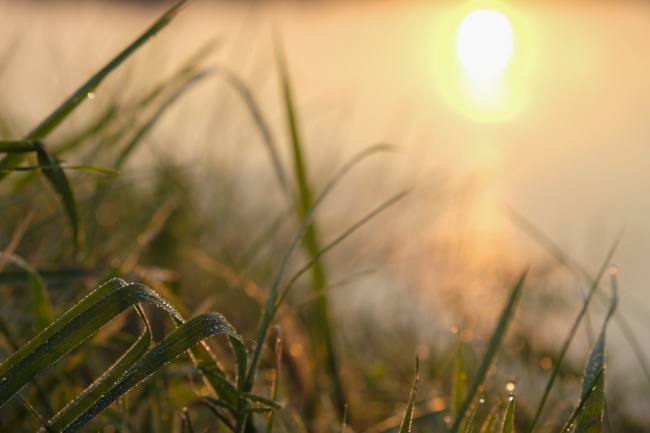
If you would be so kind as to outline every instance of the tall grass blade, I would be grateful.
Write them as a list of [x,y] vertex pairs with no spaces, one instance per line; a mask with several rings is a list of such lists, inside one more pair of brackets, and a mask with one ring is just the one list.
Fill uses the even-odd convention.
[[456,417],[460,412],[467,395],[467,374],[465,364],[465,357],[462,342],[458,335],[456,354],[456,366],[453,383],[452,396],[453,403],[452,406],[452,417]]
[[33,140],[16,140],[14,141],[10,140],[8,141],[4,140],[0,142],[0,153],[24,153],[33,152],[37,150]]
[[94,382],[50,420],[49,424],[57,430],[64,428],[85,411],[107,391],[117,379],[123,375],[131,366],[147,352],[151,343],[151,332],[148,320],[140,308],[136,305],[135,307],[144,324],[144,328],[143,332],[133,345],[107,370]]
[[208,312],[200,315],[189,320],[178,327],[150,350],[114,383],[112,387],[95,402],[90,408],[85,411],[73,422],[60,431],[63,433],[71,433],[75,432],[127,392],[152,374],[172,361],[177,357],[208,337],[219,334],[236,335],[234,330],[220,313]]
[[597,289],[600,280],[611,260],[615,251],[617,244],[614,244],[606,256],[596,277],[593,282],[589,292],[583,303],[582,308],[575,320],[564,342],[557,359],[554,363],[554,367],[539,404],[534,418],[527,432],[532,433],[540,417],[551,390],[559,373],[560,366],[577,331],[579,325],[586,312],[592,298]]
[[[283,257],[263,308],[258,327],[256,338],[257,345],[252,357],[249,370],[246,389],[251,390],[261,357],[263,344],[278,307],[284,297],[297,277],[292,278],[281,292],[281,286],[291,259],[305,233],[314,213],[322,202],[347,173],[359,163],[372,155],[390,148],[386,145],[375,145],[361,151],[348,161],[327,184],[312,206],[308,215],[302,222]],[[406,194],[402,193],[390,200],[353,226],[352,231],[359,227],[386,207],[402,198]],[[346,233],[339,237],[337,243],[343,240]],[[301,272],[306,272],[310,265],[307,265]],[[352,232],[348,230],[348,234]]]
[[[317,229],[313,219],[305,232],[304,245],[309,255],[314,261],[312,269],[312,288],[318,296],[314,304],[314,322],[312,332],[314,343],[316,359],[324,359],[325,371],[332,383],[334,390],[335,409],[342,416],[346,401],[344,389],[339,373],[332,336],[332,331],[329,314],[328,299],[325,292],[327,281],[325,270],[321,261],[316,259],[321,248]],[[279,70],[287,118],[290,132],[294,162],[294,167],[299,196],[299,214],[301,222],[306,219],[313,204],[312,193],[308,178],[306,165],[303,155],[303,143],[298,130],[298,124],[287,65],[283,49],[279,37],[276,37],[274,46]]]
[[419,379],[419,360],[416,355],[416,364],[415,375],[413,383],[407,405],[404,416],[402,422],[400,426],[399,433],[409,433],[411,429],[413,418],[414,407],[416,395],[417,387]]
[[242,341],[235,337],[229,336],[228,340],[234,353],[236,358],[237,374],[237,388],[239,392],[244,392],[247,371],[248,365],[248,351]]
[[[603,417],[605,406],[604,389],[605,379],[605,357],[604,353],[606,328],[618,305],[618,291],[616,279],[616,269],[611,267],[612,289],[612,298],[610,308],[602,326],[599,336],[589,356],[585,369],[583,379],[581,400],[585,401],[584,406],[577,416],[576,423],[576,430],[588,433],[600,433],[602,427]],[[589,391],[590,395],[586,396]]]
[[37,141],[34,143],[37,147],[37,160],[40,165],[54,167],[43,171],[44,174],[60,197],[62,201],[73,231],[73,243],[77,246],[79,239],[79,220],[75,198],[67,177],[61,168],[58,160],[55,155],[50,152],[42,142]]
[[503,423],[501,430],[501,433],[514,433],[514,423],[515,401],[515,396],[511,395],[508,400],[508,405],[504,416]]
[[243,81],[233,72],[223,67],[219,67],[217,70],[232,87],[241,97],[250,112],[254,122],[261,134],[272,161],[273,165],[281,190],[286,194],[290,193],[289,187],[286,174],[281,162],[278,150],[270,128],[253,94]]
[[[181,0],[177,2],[166,12],[147,30],[131,44],[79,88],[60,106],[27,135],[26,140],[36,140],[45,138],[71,113],[84,101],[87,99],[89,94],[94,92],[101,83],[108,75],[128,58],[146,42],[164,28],[179,12],[189,0]],[[9,168],[19,165],[24,159],[24,155],[12,154],[0,160],[0,169]],[[5,173],[0,172],[0,180],[7,176]]]
[[515,306],[520,296],[527,272],[524,272],[515,286],[512,291],[494,332],[488,344],[487,352],[485,354],[463,404],[455,419],[450,431],[453,433],[457,433],[468,409],[482,386],[488,371],[493,362],[509,323],[513,317]]
[[157,293],[146,287],[138,284],[126,284],[123,280],[113,279],[97,289],[69,310],[62,316],[0,364],[0,408],[24,386],[49,366],[88,339],[103,326],[127,308],[141,302],[146,302],[163,309],[171,315],[179,317],[177,311],[160,297]]
[[39,331],[47,327],[52,322],[52,309],[48,293],[46,289],[45,284],[38,271],[21,258],[15,255],[0,251],[0,263],[8,263],[21,269],[27,274],[30,291],[31,304],[37,327]]

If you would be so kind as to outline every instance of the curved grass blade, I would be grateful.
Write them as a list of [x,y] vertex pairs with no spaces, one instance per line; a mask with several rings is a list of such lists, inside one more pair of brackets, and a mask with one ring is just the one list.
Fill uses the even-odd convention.
[[508,325],[513,315],[515,306],[520,296],[527,272],[524,272],[515,286],[501,315],[495,330],[489,342],[486,354],[484,355],[483,359],[461,408],[455,419],[450,431],[453,433],[457,433],[466,413],[479,390],[482,386],[490,367],[493,362]]
[[50,302],[48,293],[45,287],[45,284],[38,271],[21,258],[15,255],[0,251],[0,263],[9,263],[25,271],[27,275],[30,291],[30,295],[33,313],[36,321],[38,331],[45,328],[52,322],[52,308]]
[[133,151],[141,140],[157,122],[164,113],[174,102],[197,82],[208,76],[209,76],[209,71],[201,71],[191,77],[179,88],[173,93],[167,99],[149,119],[142,125],[138,131],[128,144],[127,144],[118,157],[115,166],[119,168],[123,165],[127,158]]
[[[353,156],[335,175],[327,184],[319,196],[313,204],[308,215],[303,221],[296,233],[283,257],[277,273],[275,277],[261,315],[256,338],[257,345],[252,357],[247,379],[246,390],[250,391],[252,387],[259,364],[264,341],[277,310],[277,306],[279,305],[278,298],[284,295],[280,292],[280,287],[292,257],[304,235],[314,213],[322,202],[346,174],[359,163],[368,157],[381,151],[389,150],[391,147],[384,144],[380,144],[365,149]],[[285,288],[284,293],[286,295],[288,288]],[[375,215],[377,211],[370,214]]]
[[67,177],[61,168],[58,160],[55,155],[48,150],[43,143],[35,140],[34,145],[37,147],[36,151],[38,163],[43,166],[50,166],[51,168],[43,171],[46,177],[60,196],[69,219],[73,233],[73,241],[76,247],[79,239],[79,221],[76,202]]
[[405,413],[400,426],[399,433],[409,433],[411,429],[413,418],[413,411],[414,407],[417,388],[419,377],[419,360],[416,355],[416,365],[414,381],[412,386]]
[[142,310],[136,305],[135,307],[144,324],[144,328],[143,332],[133,345],[99,378],[51,419],[48,423],[57,431],[69,424],[86,410],[105,393],[118,378],[123,374],[139,359],[147,352],[151,343],[151,330],[147,319]]
[[129,307],[141,302],[146,302],[163,309],[172,315],[180,318],[176,310],[160,297],[157,293],[146,287],[138,284],[125,284],[122,280],[113,279],[97,290],[101,295],[91,294],[43,331],[0,364],[0,408],[25,385],[49,366],[88,339],[104,325]]
[[270,128],[264,117],[258,104],[249,88],[246,85],[235,73],[223,67],[216,69],[240,96],[246,105],[262,137],[271,158],[276,175],[282,191],[286,194],[289,194],[289,187],[286,174],[281,162],[278,150]]
[[[227,427],[230,431],[235,432],[237,431],[236,427],[228,417],[219,411],[219,407],[223,407],[221,404],[221,400],[209,397],[201,397],[201,400],[215,416],[220,421]],[[233,414],[236,410],[233,406],[228,408]]]
[[[88,93],[93,93],[100,84],[108,75],[128,58],[146,42],[160,31],[179,13],[181,9],[189,0],[181,0],[177,2],[166,12],[148,29],[139,37],[78,89],[60,106],[27,135],[26,140],[31,140],[44,139],[71,113],[84,101],[88,98]],[[0,169],[14,167],[20,164],[24,159],[24,155],[12,154],[0,160]],[[0,181],[7,175],[0,172]]]
[[248,351],[242,341],[235,337],[229,335],[228,339],[236,358],[237,372],[237,388],[239,393],[244,392],[245,383],[247,370],[248,366]]
[[515,401],[515,397],[512,395],[510,395],[508,401],[509,401],[504,417],[501,433],[514,433],[514,423]]
[[161,368],[168,364],[180,355],[207,338],[214,335],[221,334],[236,335],[234,330],[220,313],[208,312],[187,321],[175,329],[154,347],[150,350],[116,381],[114,385],[96,402],[73,422],[60,432],[65,433],[71,433],[75,432],[131,389]]
[[532,433],[540,417],[555,380],[559,373],[560,366],[577,331],[579,325],[586,312],[591,300],[596,292],[599,282],[607,268],[612,258],[616,248],[616,244],[614,244],[606,256],[596,277],[593,282],[589,292],[583,303],[582,308],[572,326],[564,342],[557,359],[554,363],[554,367],[539,404],[534,418],[527,432]]

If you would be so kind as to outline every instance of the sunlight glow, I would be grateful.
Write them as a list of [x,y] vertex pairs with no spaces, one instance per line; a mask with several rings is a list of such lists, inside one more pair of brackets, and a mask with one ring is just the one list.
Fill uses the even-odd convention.
[[512,56],[513,50],[513,32],[509,20],[502,13],[492,10],[476,10],[467,15],[460,24],[457,35],[456,44],[457,55],[464,70],[474,79],[481,82],[492,80],[506,67]]

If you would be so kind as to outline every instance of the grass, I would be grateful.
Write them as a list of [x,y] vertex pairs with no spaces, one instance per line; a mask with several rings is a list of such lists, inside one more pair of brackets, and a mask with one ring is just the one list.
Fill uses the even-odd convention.
[[[534,277],[530,271],[507,277],[505,301],[485,340],[466,340],[460,333],[454,341],[426,347],[427,357],[417,358],[414,378],[410,378],[416,344],[411,344],[412,331],[388,322],[388,331],[357,316],[354,325],[356,336],[345,335],[331,309],[333,285],[324,261],[336,248],[404,202],[405,191],[389,197],[334,235],[320,228],[318,213],[363,161],[391,148],[375,145],[353,156],[324,183],[311,179],[287,62],[280,39],[276,37],[276,53],[293,168],[288,170],[266,116],[244,80],[221,66],[203,66],[210,45],[198,50],[176,72],[127,104],[110,103],[80,130],[64,138],[50,139],[50,134],[81,106],[109,75],[178,14],[186,2],[179,1],[23,138],[1,137],[0,190],[4,196],[2,238],[6,242],[0,254],[0,431],[138,431],[181,432],[230,430],[235,433],[337,431],[398,432],[469,432],[560,431],[565,432],[634,431],[634,425],[614,417],[618,409],[606,404],[605,333],[619,300],[613,269],[608,311],[586,362],[581,387],[569,409],[566,399],[553,394],[557,379],[572,374],[565,358],[615,251],[611,248],[554,360],[550,375],[536,377],[545,390],[541,396],[502,393],[505,380],[495,366],[541,359],[541,352],[510,354],[508,336],[517,330],[517,309]],[[152,169],[127,164],[168,110],[191,88],[211,77],[221,77],[238,93],[262,138],[279,191],[277,207],[249,226],[241,222],[236,195],[218,175],[193,181],[189,169],[164,161]],[[220,192],[215,203],[205,203],[205,186]],[[367,363],[363,352],[380,353],[381,364]],[[81,161],[73,166],[62,162],[62,158]],[[555,248],[561,263],[568,260]]]

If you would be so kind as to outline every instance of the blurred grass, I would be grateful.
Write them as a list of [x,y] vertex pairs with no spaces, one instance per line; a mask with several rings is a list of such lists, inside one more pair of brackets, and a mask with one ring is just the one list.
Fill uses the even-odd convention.
[[[599,283],[596,278],[567,337],[550,343],[562,345],[549,373],[539,363],[549,355],[547,347],[537,344],[515,311],[523,290],[524,275],[513,285],[518,269],[494,269],[499,291],[491,294],[495,304],[482,307],[481,317],[494,321],[496,305],[505,304],[495,325],[486,326],[451,305],[427,312],[427,328],[441,326],[434,316],[447,308],[463,326],[457,335],[435,328],[436,341],[421,338],[415,317],[420,295],[398,290],[393,298],[379,285],[362,299],[367,309],[380,311],[378,321],[350,307],[342,313],[332,308],[332,299],[351,299],[355,293],[335,291],[336,262],[356,260],[339,249],[345,240],[349,250],[376,259],[375,269],[386,264],[380,255],[369,254],[363,243],[390,232],[396,206],[408,206],[401,192],[372,207],[358,199],[360,218],[348,215],[331,224],[320,213],[332,204],[349,177],[367,157],[389,149],[384,145],[373,146],[353,156],[327,179],[311,179],[309,143],[301,134],[295,95],[281,44],[276,40],[276,60],[290,148],[280,149],[271,120],[244,79],[223,66],[206,65],[212,44],[199,49],[167,78],[153,77],[129,103],[115,96],[68,136],[49,137],[108,75],[173,18],[185,2],[177,2],[125,50],[92,77],[23,140],[7,135],[13,128],[2,128],[2,210],[0,269],[0,432],[44,430],[49,431],[184,431],[289,432],[342,431],[391,432],[427,431],[504,432],[532,430],[539,424],[546,431],[557,431],[566,423],[579,431],[589,431],[608,418],[613,431],[644,431],[644,426],[622,418],[625,408],[605,405],[604,333],[617,301],[615,296],[584,373],[565,356]],[[259,199],[252,202],[226,174],[231,162],[206,159],[195,167],[175,163],[184,151],[184,143],[164,142],[171,160],[152,152],[146,161],[135,160],[153,131],[189,90],[214,78],[224,78],[243,100],[248,128],[258,131],[268,154],[268,176],[250,180],[249,188],[260,187]],[[502,392],[503,385],[526,370],[534,386],[517,388],[517,399]],[[544,285],[544,263],[526,275],[526,298]],[[584,376],[582,392],[560,380],[575,376]],[[399,302],[407,306],[407,318],[388,315]],[[365,280],[343,275],[344,287],[362,286]],[[36,153],[38,165],[21,165],[29,152]],[[203,341],[215,333],[228,333],[227,341]],[[534,415],[533,409],[542,385],[547,387]],[[0,125],[10,124],[10,114],[2,109]],[[555,320],[552,307],[537,311]],[[411,359],[418,353],[414,380]],[[613,249],[601,267],[609,267]],[[47,180],[56,194],[42,185]],[[527,343],[516,349],[517,338]],[[75,163],[60,163],[61,156]],[[402,288],[407,278],[394,284]]]

